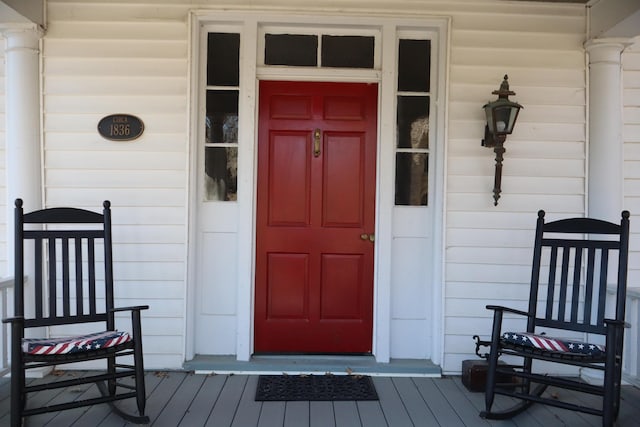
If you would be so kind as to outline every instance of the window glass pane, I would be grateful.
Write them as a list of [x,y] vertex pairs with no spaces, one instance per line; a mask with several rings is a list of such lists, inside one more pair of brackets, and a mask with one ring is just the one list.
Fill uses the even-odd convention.
[[398,96],[397,111],[397,148],[419,148],[424,149],[428,148],[429,114],[429,96]]
[[318,37],[314,35],[273,34],[265,34],[265,64],[270,65],[309,66],[317,66]]
[[222,201],[237,200],[237,157],[238,151],[236,147],[205,147],[205,200],[210,201],[218,200]]
[[427,206],[428,188],[428,153],[411,153],[401,152],[396,154],[396,182],[395,205]]
[[207,61],[207,85],[234,86],[239,86],[239,53],[240,35],[233,33],[208,33]]
[[321,63],[323,67],[336,67],[357,68],[372,69],[374,65],[374,37],[352,36],[336,36],[322,35]]
[[400,39],[399,44],[398,77],[398,91],[404,91],[430,92],[430,40],[416,40]]
[[238,90],[232,90],[228,91],[220,90],[208,90],[206,100],[206,130],[205,128],[206,143],[238,143]]

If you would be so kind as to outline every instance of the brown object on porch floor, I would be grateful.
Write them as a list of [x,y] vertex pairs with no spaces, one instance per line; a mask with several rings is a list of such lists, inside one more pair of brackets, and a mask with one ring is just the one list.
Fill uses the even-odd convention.
[[261,375],[258,380],[255,401],[339,401],[362,400],[378,400],[378,396],[371,377],[356,375]]

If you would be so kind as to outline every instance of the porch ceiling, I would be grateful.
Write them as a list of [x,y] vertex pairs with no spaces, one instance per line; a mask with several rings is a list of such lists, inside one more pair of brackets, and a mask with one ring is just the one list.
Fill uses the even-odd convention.
[[[590,32],[588,39],[608,37],[633,38],[640,37],[640,2],[636,0],[503,0],[508,1],[551,3],[559,3],[583,5],[589,8]],[[7,24],[20,24],[32,22],[45,27],[44,20],[44,0],[0,0],[0,29]]]
[[538,2],[559,3],[573,3],[586,4],[593,0],[512,0],[515,1],[521,1]]
[[589,10],[589,30],[588,39],[601,38],[635,38],[640,37],[640,2],[637,0],[506,0],[510,1],[532,2],[549,3],[563,3],[584,4]]

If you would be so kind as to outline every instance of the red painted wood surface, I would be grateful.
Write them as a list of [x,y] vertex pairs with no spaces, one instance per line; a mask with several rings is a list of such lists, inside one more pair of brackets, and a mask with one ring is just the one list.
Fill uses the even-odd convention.
[[[255,352],[263,353],[370,353],[372,348],[373,292],[373,242],[360,236],[374,233],[377,108],[377,85],[357,83],[263,82],[260,86],[258,161],[258,184],[255,313]],[[318,145],[315,141],[316,128],[320,131]]]

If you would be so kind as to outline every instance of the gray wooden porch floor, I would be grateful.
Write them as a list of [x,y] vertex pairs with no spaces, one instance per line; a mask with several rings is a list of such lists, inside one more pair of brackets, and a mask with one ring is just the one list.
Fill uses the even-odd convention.
[[[199,375],[187,372],[165,372],[148,372],[146,378],[148,399],[147,412],[154,426],[180,426],[253,427],[272,426],[319,427],[360,426],[369,427],[388,426],[392,427],[413,426],[547,426],[601,426],[601,419],[594,416],[536,405],[510,421],[485,421],[477,415],[483,404],[483,393],[469,393],[457,377],[435,378],[413,377],[373,377],[380,400],[363,402],[255,402],[254,395],[258,377],[254,375]],[[106,404],[29,417],[26,426],[124,426],[128,424],[110,412]],[[624,386],[618,426],[640,426],[640,390],[631,386]],[[39,392],[32,397],[33,401],[42,404],[46,402],[55,403],[62,399],[87,397],[98,393],[95,387],[80,386],[65,389],[61,392],[45,391]],[[3,377],[0,381],[0,426],[9,425],[9,380]],[[565,391],[548,390],[578,400],[592,399]],[[85,374],[81,371],[58,372],[59,379]],[[131,400],[119,403],[124,407],[134,406]]]

